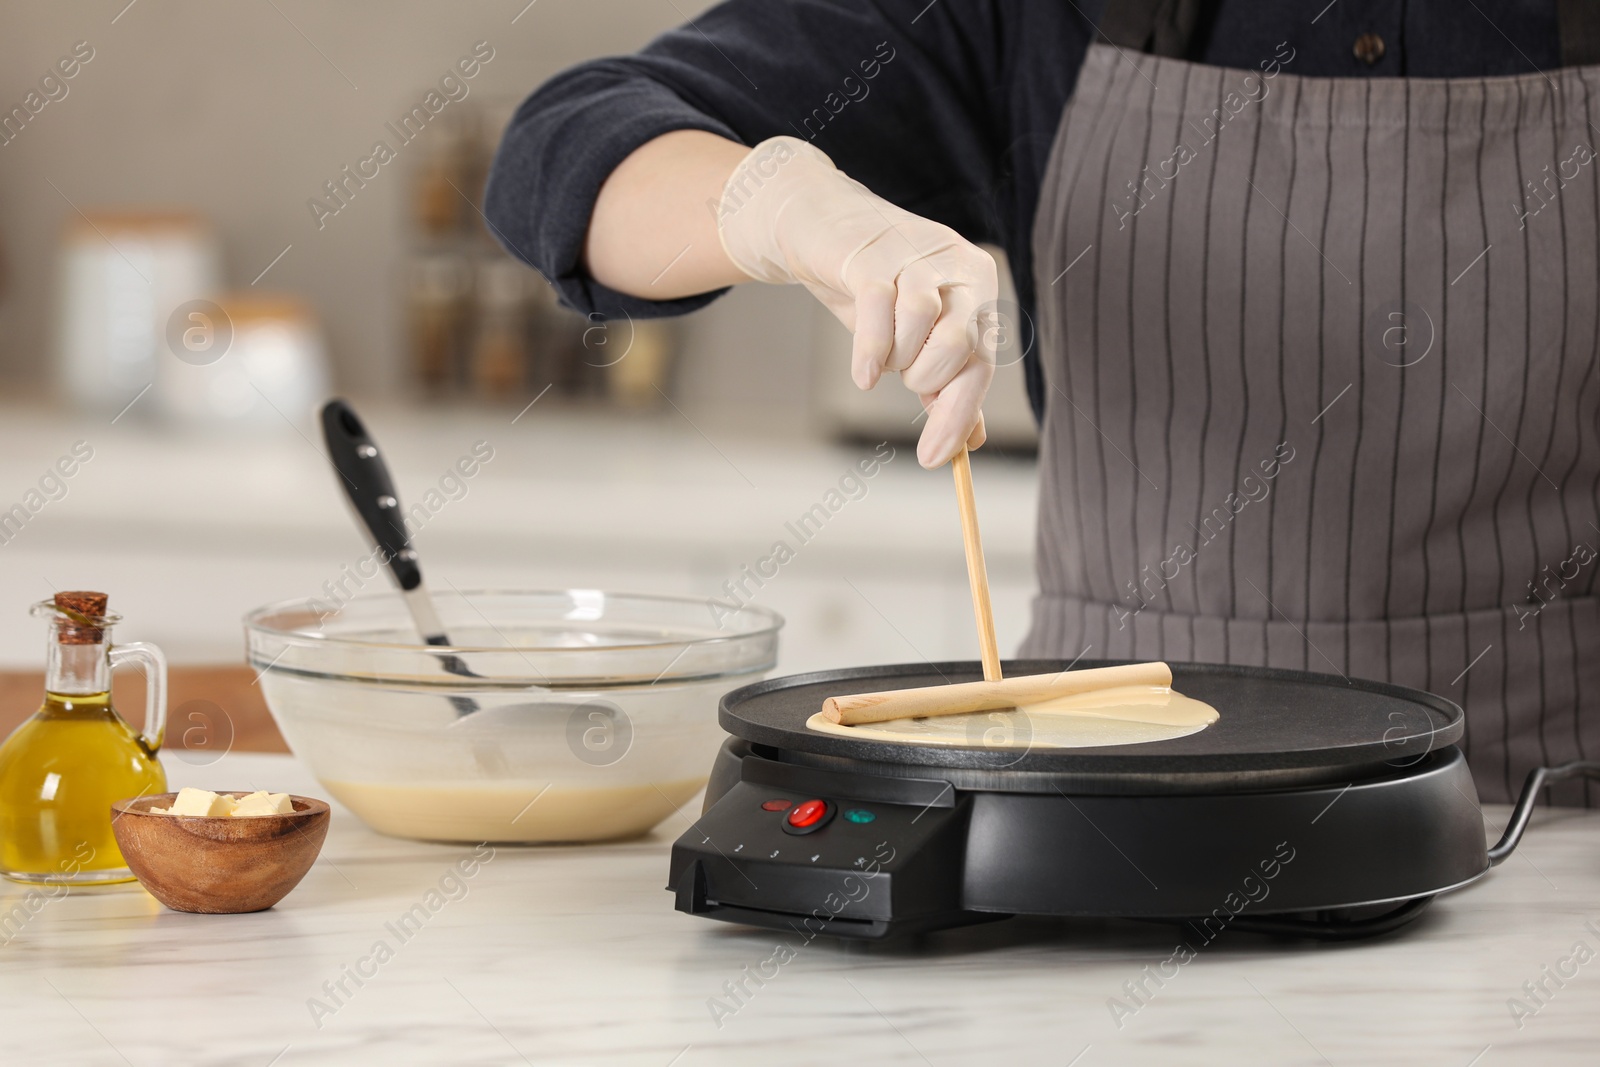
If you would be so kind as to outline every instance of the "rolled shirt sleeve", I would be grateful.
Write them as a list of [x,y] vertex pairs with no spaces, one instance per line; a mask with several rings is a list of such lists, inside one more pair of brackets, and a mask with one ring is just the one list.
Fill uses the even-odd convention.
[[607,317],[674,315],[705,305],[719,293],[656,302],[616,292],[589,277],[581,263],[587,227],[600,187],[618,164],[642,144],[672,130],[699,129],[750,145],[780,133],[805,138],[827,152],[842,169],[890,201],[952,226],[972,240],[1000,240],[1005,229],[994,206],[995,171],[1010,137],[1005,95],[1004,46],[995,4],[973,0],[881,0],[875,3],[846,0],[730,0],[657,39],[636,55],[593,60],[556,76],[523,101],[503,137],[484,197],[492,232],[508,251],[543,273],[570,308]]

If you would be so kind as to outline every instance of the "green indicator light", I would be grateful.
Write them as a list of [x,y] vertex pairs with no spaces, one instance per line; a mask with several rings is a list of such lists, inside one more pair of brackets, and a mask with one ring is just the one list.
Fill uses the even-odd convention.
[[844,817],[849,821],[859,824],[864,824],[874,822],[876,815],[872,812],[861,809],[852,809],[844,813]]

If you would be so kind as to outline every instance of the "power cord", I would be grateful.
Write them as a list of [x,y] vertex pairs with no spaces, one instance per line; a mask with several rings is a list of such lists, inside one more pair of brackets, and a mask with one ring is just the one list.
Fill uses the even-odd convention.
[[1488,849],[1488,858],[1491,866],[1497,866],[1510,856],[1522,838],[1541,789],[1552,783],[1577,777],[1600,780],[1600,762],[1576,761],[1554,767],[1537,767],[1529,773],[1510,819],[1498,843]]

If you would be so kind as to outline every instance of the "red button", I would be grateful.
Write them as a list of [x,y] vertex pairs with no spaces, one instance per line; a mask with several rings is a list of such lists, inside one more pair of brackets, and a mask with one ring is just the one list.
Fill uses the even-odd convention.
[[763,810],[774,812],[786,810],[791,807],[791,801],[783,799],[775,799],[764,802],[761,806]]
[[812,799],[795,806],[789,813],[787,817],[788,824],[794,827],[803,829],[815,825],[827,814],[827,805],[825,801]]

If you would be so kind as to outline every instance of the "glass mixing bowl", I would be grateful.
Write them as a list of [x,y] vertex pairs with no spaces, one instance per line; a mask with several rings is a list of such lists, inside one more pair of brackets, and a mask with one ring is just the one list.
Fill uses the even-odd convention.
[[435,598],[451,646],[422,646],[400,593],[358,598],[335,610],[318,600],[281,601],[245,616],[249,657],[273,716],[291,748],[336,799],[378,832],[409,838],[461,842],[571,842],[622,838],[646,833],[700,790],[724,734],[717,723],[717,702],[731,688],[758,680],[774,667],[781,617],[765,609],[697,599],[570,591],[465,591]]

